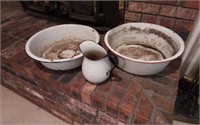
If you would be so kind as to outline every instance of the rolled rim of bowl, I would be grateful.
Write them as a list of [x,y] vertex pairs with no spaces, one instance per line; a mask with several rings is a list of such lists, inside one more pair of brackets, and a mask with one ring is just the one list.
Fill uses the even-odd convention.
[[[104,38],[104,41],[109,50],[113,53],[120,57],[134,62],[143,63],[150,64],[163,63],[171,61],[177,58],[182,55],[185,47],[184,42],[180,36],[178,34],[171,30],[163,26],[149,23],[128,23],[120,25],[119,26],[112,29],[107,32]],[[149,25],[161,28],[162,29],[166,30],[166,31],[171,33],[172,35],[173,33],[173,37],[177,39],[178,42],[175,42],[179,44],[179,46],[180,46],[178,51],[172,56],[168,58],[161,60],[147,61],[135,59],[125,56],[119,53],[113,49],[110,45],[108,41],[108,37],[112,31],[120,27],[125,27],[127,25],[134,25],[134,26],[138,24],[141,25]]]
[[93,28],[85,25],[75,24],[61,24],[63,25],[58,25],[46,28],[36,33],[28,39],[28,40],[25,46],[25,50],[28,55],[32,58],[38,61],[48,63],[53,63],[51,62],[55,63],[66,62],[78,59],[81,57],[83,57],[83,55],[81,52],[79,55],[72,57],[74,58],[61,59],[57,59],[53,60],[47,59],[40,57],[37,56],[30,51],[30,45],[32,40],[36,37],[43,32],[45,32],[54,28],[56,28],[66,26],[76,26],[86,28],[94,31],[95,37],[97,39],[93,40],[97,43],[99,43],[100,37],[98,32]]

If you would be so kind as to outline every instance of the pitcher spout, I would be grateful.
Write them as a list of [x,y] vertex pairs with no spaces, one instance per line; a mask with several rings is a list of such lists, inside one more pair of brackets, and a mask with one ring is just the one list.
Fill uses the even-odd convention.
[[85,40],[87,41],[83,41],[79,46],[79,48],[81,52],[84,56],[85,57],[91,60],[99,60],[105,57],[106,57],[107,53],[107,51],[102,47],[93,41],[89,40]]

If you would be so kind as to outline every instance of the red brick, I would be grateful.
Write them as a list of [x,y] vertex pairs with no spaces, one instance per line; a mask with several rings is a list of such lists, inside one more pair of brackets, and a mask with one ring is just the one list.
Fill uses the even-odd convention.
[[66,84],[70,83],[73,78],[80,72],[81,68],[79,67],[74,69],[63,71],[59,71],[59,73],[54,74],[54,79],[56,75],[56,77],[62,76],[59,78],[59,82],[68,85]]
[[[5,30],[4,31],[9,33],[14,31],[18,29],[18,27],[29,27],[30,29],[30,26],[31,22],[35,20],[35,19],[30,16],[27,16],[20,19],[21,20],[15,20],[13,24],[11,22],[11,24],[8,22],[6,22],[7,25],[7,23],[10,25],[8,26],[3,27]],[[21,33],[25,33],[23,32],[17,32],[20,34]],[[14,36],[16,36],[15,33]],[[16,19],[16,17],[14,18]]]
[[33,16],[27,16],[23,18],[22,18],[19,20],[15,21],[16,25],[17,24],[14,28],[13,26],[13,29],[8,31],[8,33],[13,35],[14,36],[20,37],[22,34],[26,34],[26,32],[34,27],[34,26],[31,25],[35,23],[39,20],[36,18],[31,17]]
[[132,23],[132,21],[124,20],[124,23]]
[[173,80],[174,87],[172,88],[176,88],[179,86],[177,85],[180,78],[179,75],[180,77],[180,68],[181,64],[180,66],[181,62],[181,59],[179,58],[175,60],[170,63],[160,74],[166,77],[167,78],[171,79],[172,80]]
[[15,21],[13,20],[9,20],[11,21],[8,21],[2,24],[1,27],[1,31],[6,32],[7,32],[17,25]]
[[2,50],[8,47],[14,43],[20,40],[18,38],[14,38],[14,37],[9,36],[3,39],[2,37],[1,44],[1,50]]
[[[167,78],[172,80],[174,82],[171,84],[175,84],[173,85],[174,87],[174,89],[175,87],[177,91],[177,89],[180,76],[180,70],[175,70],[177,69],[173,70],[175,72],[170,71],[172,72],[170,72],[166,75],[164,76]],[[163,74],[163,75],[167,72],[169,72],[167,70],[162,72]]]
[[[37,73],[41,75],[40,76],[41,80],[45,82],[50,83],[50,84],[52,88],[53,89],[57,90],[61,88],[56,86],[56,85],[61,83],[58,82],[60,82],[59,80],[62,76],[62,75],[66,73],[66,71],[61,71],[51,70],[45,67],[39,62],[35,62],[35,66],[38,70],[39,72]],[[53,86],[54,84],[55,86]]]
[[[59,91],[63,91],[62,90],[61,86],[64,87],[62,86],[64,85],[60,85],[64,83],[66,86],[68,82],[68,81],[72,79],[74,77],[70,75],[72,74],[69,74],[65,71],[52,71],[47,73],[49,73],[48,79],[49,78],[50,81],[48,82],[52,85],[52,89]],[[63,77],[64,74],[65,77]]]
[[[43,90],[41,90],[41,94],[42,94],[44,98],[53,99],[52,95],[50,93],[48,89],[48,92]],[[38,88],[39,88],[39,87],[38,86]]]
[[100,121],[103,122],[102,124],[108,123],[106,124],[110,123],[111,125],[111,123],[113,124],[117,124],[117,119],[109,115],[107,115],[107,114],[100,111],[98,111],[98,115],[97,118],[99,121],[100,123]]
[[29,37],[38,31],[39,31],[41,30],[37,27],[32,27],[28,26],[30,27],[24,26],[22,30],[21,28],[21,32],[16,32],[14,35],[14,36],[25,39]]
[[162,15],[171,17],[175,17],[177,13],[178,7],[173,6],[169,6],[163,5],[161,6],[160,15]]
[[18,50],[16,49],[25,50],[25,46],[26,42],[27,41],[21,40],[17,42],[12,45],[12,48]]
[[29,85],[31,86],[29,88],[25,88],[26,91],[32,95],[31,97],[35,98],[37,100],[42,100],[43,101],[44,100],[44,96],[42,94],[41,90],[34,86]]
[[50,22],[46,20],[38,20],[37,22],[33,24],[33,26],[40,27],[41,27],[48,24]]
[[115,86],[113,87],[111,92],[106,100],[106,112],[110,115],[114,117],[117,117],[118,111],[118,107],[131,83],[131,79],[132,75],[126,74],[122,71],[120,70],[114,70],[112,76],[110,80],[111,80],[113,85]]
[[148,80],[156,82],[158,84],[163,85],[172,89],[175,89],[177,87],[177,83],[170,78],[167,78],[166,76],[158,74],[153,74],[155,75],[147,76],[147,78]]
[[121,70],[122,69],[115,68],[113,71],[111,76],[109,80],[111,81],[109,82],[111,82],[117,87],[121,87],[125,89],[126,87],[127,89],[130,84],[131,78],[134,76],[131,74],[129,74]]
[[[23,12],[19,10],[15,10],[15,12],[11,11],[6,11],[6,12],[1,14],[1,18],[3,23],[4,21],[5,20],[14,19],[18,19],[16,18],[20,19],[26,16],[26,13]],[[3,11],[2,10],[2,12],[3,12]]]
[[173,122],[173,117],[170,116],[174,114],[170,113],[168,113],[161,111],[157,110],[154,121],[153,120],[154,124],[172,124]]
[[[1,40],[2,42],[7,38],[10,36],[5,33],[1,32]],[[1,45],[2,45],[2,44],[1,43]],[[1,47],[1,49],[2,49],[2,48]]]
[[24,68],[24,65],[30,61],[32,60],[25,52],[25,50],[23,54],[22,52],[22,57],[24,58],[17,63],[19,65],[20,71],[19,72],[23,74],[26,74],[26,72]]
[[9,73],[4,71],[4,70],[1,69],[1,79],[4,84],[11,85],[13,82],[13,78]]
[[84,119],[84,123],[89,124],[96,124],[96,117],[93,115],[89,114],[89,113],[84,111],[83,109],[81,113],[82,114],[80,114],[83,119]]
[[11,65],[9,59],[3,56],[1,52],[1,62],[2,64],[7,66],[7,67],[11,68]]
[[159,16],[157,19],[157,24],[161,25],[165,27],[171,28],[172,29],[173,28],[175,23],[175,19],[173,18],[163,17]]
[[130,11],[139,12],[151,14],[158,14],[159,13],[160,5],[146,3],[136,2],[129,2],[128,6],[128,10]]
[[80,104],[78,103],[83,103],[67,95],[65,95],[65,102],[72,104],[75,106],[79,107]]
[[51,70],[43,66],[40,62],[36,62],[36,64],[39,69],[39,74],[40,74],[42,79],[40,79],[44,82],[46,82],[51,83],[51,79],[49,79],[50,77],[50,75],[55,74],[57,74],[53,72],[57,72],[52,70]]
[[[42,87],[43,89],[43,85],[40,81],[36,80],[28,79],[30,78],[26,77],[26,81],[30,82],[31,81],[35,82],[31,84],[31,88],[33,84],[34,89],[36,87],[40,89],[42,91],[43,91]],[[21,75],[21,78],[19,75],[17,76],[24,80],[24,77],[23,79]],[[49,92],[49,91],[48,90],[48,92]]]
[[57,80],[52,80],[51,84],[50,82],[51,86],[51,88],[54,90],[63,92],[61,90],[60,83],[58,82],[55,81]]
[[155,123],[158,124],[165,124],[166,121],[165,121],[163,117],[159,116],[157,116],[155,120]]
[[174,28],[177,30],[189,31],[190,32],[192,30],[193,24],[195,22],[186,20],[181,20],[177,19],[175,23]]
[[21,6],[21,3],[18,1],[3,1],[2,4],[3,5],[7,7],[10,7],[8,6],[13,7],[18,7],[17,11]]
[[[17,34],[21,34],[25,32],[26,32],[26,30],[30,29],[30,26],[28,25],[20,25],[19,23],[19,25],[15,27],[7,33],[9,33],[9,34],[16,37],[17,36],[19,35]],[[16,21],[16,23],[17,23],[17,22]]]
[[[48,111],[49,109],[51,114],[53,112],[50,110],[54,110],[59,112],[59,107],[57,102],[56,101],[55,105],[51,104],[46,101],[42,102],[48,107]],[[66,108],[65,107],[65,109],[66,109]]]
[[31,17],[25,17],[27,18],[23,18],[19,21],[14,22],[16,23],[19,24],[7,33],[11,34],[13,36],[19,36],[17,35],[27,32],[25,31],[31,28],[30,25],[29,21],[31,20]]
[[177,0],[168,0],[170,1],[164,0],[154,0],[148,1],[150,0],[143,0],[146,2],[158,4],[165,5],[172,5],[176,6],[179,5],[179,1]]
[[37,66],[35,60],[33,60],[28,62],[24,65],[24,69],[28,75],[30,77],[34,79],[39,80],[44,79],[41,77],[40,70]]
[[161,16],[157,16],[144,14],[142,16],[142,22],[144,22],[156,24],[171,28],[173,28],[175,21],[175,19],[174,18],[170,18]]
[[178,9],[176,17],[184,19],[195,20],[198,14],[198,10],[192,9],[182,8],[178,8]]
[[185,0],[183,4],[183,7],[194,8],[195,9],[199,9],[200,4],[199,0],[190,0],[192,1],[189,0]]
[[47,24],[40,27],[42,28],[46,28],[51,27],[57,25],[61,24],[60,23],[54,22],[50,22]]
[[[112,73],[109,79],[103,83],[99,85],[98,86],[96,90],[92,95],[92,96],[94,107],[103,111],[105,111],[105,107],[106,103],[108,103],[113,103],[107,105],[110,105],[107,107],[109,111],[109,108],[111,112],[112,108],[112,105],[113,104],[115,104],[111,101],[117,101],[115,100],[112,100],[112,95],[114,96],[116,94],[115,98],[116,97],[118,96],[116,91],[111,91],[114,89],[111,89],[115,86],[119,88],[121,88],[121,90],[122,90],[131,83],[129,83],[130,77],[128,77],[128,75],[125,76],[126,73],[121,70],[117,68],[115,68]],[[119,99],[116,100],[121,100],[120,99],[120,96]],[[116,107],[114,107],[113,108],[115,108],[116,111]],[[121,94],[120,92],[119,96]],[[108,100],[108,102],[105,101]],[[110,97],[108,96],[110,95]],[[111,94],[112,93],[114,94]],[[108,98],[109,97],[109,100]]]
[[[26,17],[21,19],[20,21],[19,19],[19,24],[21,24],[25,23],[27,26],[29,23],[29,26],[32,26],[40,20],[42,19],[40,18],[39,18],[32,16],[26,16]],[[27,18],[27,19],[26,20],[26,18]],[[28,21],[28,22],[27,23],[27,21]]]
[[123,98],[125,91],[122,89],[118,87],[119,88],[114,88],[113,92],[108,96],[106,103],[106,112],[110,115],[114,117],[117,117],[118,106],[121,101]]
[[15,83],[20,85],[21,87],[26,88],[30,88],[30,83],[27,82],[17,77],[13,77],[13,79]]
[[141,99],[138,109],[134,123],[135,124],[146,124],[150,122],[151,115],[153,110],[153,106],[149,100],[144,93],[141,98]]
[[175,98],[176,96],[176,91],[175,91],[168,87],[164,85],[159,84],[148,79],[138,79],[138,81],[142,86],[142,88],[150,92],[151,92],[167,97],[171,98]]
[[60,83],[60,87],[63,94],[64,93],[66,95],[70,95],[69,92],[70,94],[70,90],[69,85],[65,85],[67,84]]
[[32,70],[34,61],[32,60],[28,62],[24,65],[24,69],[25,71],[27,76],[33,79],[34,79],[34,77],[31,70]]
[[101,85],[98,85],[96,89],[93,93],[92,95],[92,99],[94,107],[102,111],[105,111],[105,103],[106,99],[111,91],[113,83],[111,82],[107,82]]
[[156,106],[164,110],[164,111],[173,112],[174,111],[174,107],[175,103],[173,102],[175,102],[175,98],[170,98],[165,96],[161,96],[156,94],[153,94],[151,97],[152,101],[156,104]]
[[157,16],[145,14],[143,14],[142,17],[142,22],[144,22],[156,24],[157,22]]
[[95,84],[92,84],[88,82],[86,82],[86,83],[83,87],[81,91],[81,100],[85,103],[91,106],[92,106],[92,102],[91,95],[94,90],[95,90],[96,86]]
[[71,124],[72,122],[72,120],[68,117],[67,117],[59,112],[55,111],[56,110],[51,110],[52,113],[58,117],[62,119],[68,123]]
[[73,117],[73,124],[78,124],[76,125],[80,124],[84,124],[84,123],[83,119],[79,116],[75,116],[77,117]]
[[133,117],[134,112],[136,111],[136,107],[139,102],[142,92],[142,88],[140,86],[137,82],[133,80],[130,87],[129,87],[128,91],[125,96],[124,99],[119,108],[119,114],[118,119],[123,122],[127,124],[130,124]]
[[13,58],[11,57],[15,55],[20,51],[22,50],[20,48],[16,48],[12,46],[14,45],[11,46],[2,50],[1,53],[2,62],[6,65],[9,65],[6,63],[11,63],[9,62],[10,58]]
[[38,21],[31,25],[41,28],[46,28],[52,26],[54,26],[60,23],[56,22],[55,22],[44,19],[44,20],[39,19]]
[[41,28],[35,27],[31,28],[31,29],[26,31],[26,33],[21,36],[19,37],[21,38],[25,38],[23,39],[27,40],[33,35],[41,30]]
[[59,91],[53,90],[54,89],[49,89],[50,92],[52,96],[54,101],[55,101],[59,104],[60,104],[64,103],[66,98],[64,94]]
[[[17,42],[8,47],[3,50],[2,51],[1,55],[2,59],[2,62],[6,65],[11,66],[14,70],[18,71],[22,71],[20,69],[20,66],[16,63],[19,61],[23,59],[25,55],[24,53],[25,53],[24,49],[25,43],[24,41],[21,41]],[[20,57],[22,58],[19,58]]]
[[139,22],[141,17],[141,14],[127,11],[125,11],[125,15],[124,19],[127,20],[137,22]]
[[[56,101],[55,101],[52,99],[45,97],[44,98],[44,102],[47,103],[49,104],[47,105],[56,105]],[[50,108],[50,107],[49,106],[49,108]]]
[[75,105],[68,102],[64,102],[66,103],[63,105],[67,106],[70,111],[71,112],[75,114],[80,115],[81,114],[81,110],[82,109],[78,108],[79,107]]
[[[23,50],[21,51],[13,57],[12,56],[12,60],[15,60],[15,62],[12,62],[11,65],[14,71],[16,71],[18,73],[25,74],[24,65],[26,63],[30,61],[30,59],[26,53],[25,50]],[[20,57],[20,59],[18,58],[16,57]]]
[[98,124],[108,124],[108,122],[100,119],[98,118],[96,118],[97,125]]
[[79,104],[78,102],[78,107],[83,110],[92,115],[95,116],[97,115],[97,109],[95,109],[95,108],[81,102]]
[[72,96],[76,99],[81,100],[81,91],[83,87],[86,83],[86,81],[84,77],[80,71],[79,74],[78,72],[76,76],[74,76],[74,78],[70,81],[71,82],[67,84],[69,84],[70,92],[72,92]]

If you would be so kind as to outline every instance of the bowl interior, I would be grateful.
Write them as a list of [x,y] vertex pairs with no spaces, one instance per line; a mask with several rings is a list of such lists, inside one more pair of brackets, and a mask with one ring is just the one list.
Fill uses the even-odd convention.
[[[80,39],[79,41],[81,42],[85,40],[92,40],[98,43],[99,41],[99,35],[97,31],[90,27],[82,25],[72,24],[68,24],[64,25],[60,25],[47,28],[39,32],[34,35],[27,41],[26,48],[28,55],[35,59],[39,61],[50,62],[52,62],[52,60],[42,58],[42,54],[45,50],[47,48],[54,43],[62,40],[69,39]],[[65,61],[70,59],[56,59],[58,60],[53,60],[54,62],[58,61]],[[75,59],[83,56],[80,54],[72,58],[74,58]]]
[[106,33],[105,42],[109,49],[118,55],[122,57],[127,58],[134,61],[136,60],[148,62],[170,60],[179,56],[183,52],[184,46],[183,40],[174,32],[164,27],[158,25],[145,23],[128,23],[117,27],[111,30]]

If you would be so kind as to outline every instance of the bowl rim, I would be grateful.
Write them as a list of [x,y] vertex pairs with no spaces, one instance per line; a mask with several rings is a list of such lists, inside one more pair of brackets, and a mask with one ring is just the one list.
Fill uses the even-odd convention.
[[[126,23],[118,26],[112,29],[107,32],[104,38],[104,41],[106,45],[111,52],[124,59],[135,62],[141,63],[150,64],[165,63],[175,59],[182,55],[184,51],[185,46],[184,43],[183,39],[176,33],[170,29],[160,25],[149,23],[133,22],[129,23]],[[125,56],[117,52],[109,45],[108,41],[108,37],[112,31],[122,27],[122,28],[127,26],[142,26],[142,28],[149,27],[149,26],[158,27],[164,31],[170,32],[170,34],[173,34],[173,37],[176,38],[180,46],[178,51],[172,56],[168,58],[161,60],[147,61],[135,59]]]
[[81,53],[77,55],[72,58],[62,59],[57,59],[53,60],[47,59],[37,56],[31,52],[30,47],[30,45],[34,38],[38,36],[40,34],[49,30],[51,30],[55,28],[60,28],[69,26],[73,26],[85,28],[89,29],[95,32],[94,33],[94,34],[96,38],[94,41],[97,43],[99,43],[100,37],[99,33],[93,28],[89,26],[85,25],[77,24],[60,24],[62,25],[57,25],[46,28],[40,31],[39,31],[30,37],[27,41],[25,46],[25,50],[28,55],[32,58],[38,61],[48,63],[52,63],[52,62],[54,63],[67,62],[79,59],[79,58],[83,57],[83,54]]

